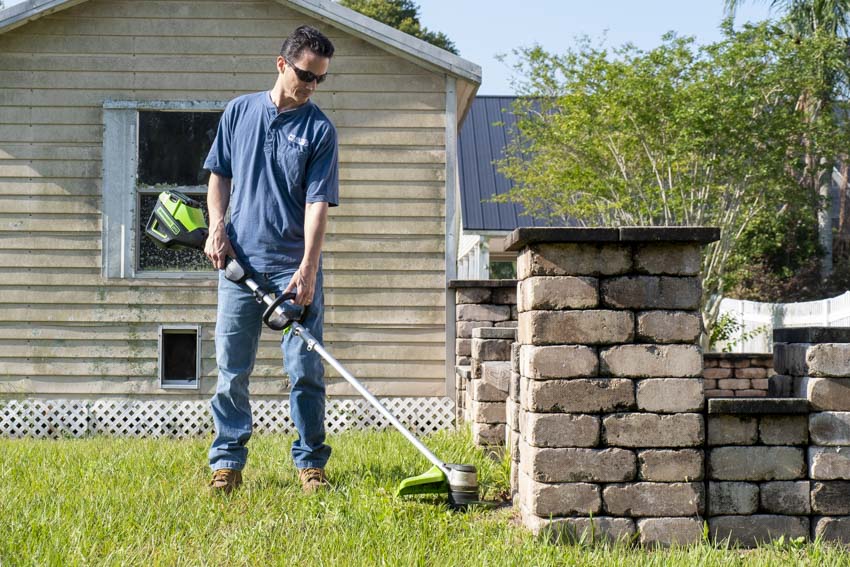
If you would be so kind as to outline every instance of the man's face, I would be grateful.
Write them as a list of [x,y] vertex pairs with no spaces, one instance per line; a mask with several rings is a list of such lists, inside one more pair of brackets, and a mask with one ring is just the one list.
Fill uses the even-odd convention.
[[287,97],[294,99],[299,104],[305,103],[314,93],[318,84],[318,78],[323,76],[327,73],[330,62],[329,58],[317,55],[305,48],[296,61],[288,61],[279,56],[277,60],[277,67],[283,79],[284,93]]

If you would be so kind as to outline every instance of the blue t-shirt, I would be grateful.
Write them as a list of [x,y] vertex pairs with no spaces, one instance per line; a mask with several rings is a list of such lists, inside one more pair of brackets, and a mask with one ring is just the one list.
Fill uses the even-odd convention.
[[254,271],[265,273],[298,267],[304,255],[304,220],[306,203],[328,202],[330,207],[338,205],[339,182],[337,136],[333,124],[312,101],[279,114],[267,91],[241,96],[229,102],[220,120],[216,137],[204,164],[205,169],[232,180],[230,203],[230,221],[227,226],[227,233],[237,255]]

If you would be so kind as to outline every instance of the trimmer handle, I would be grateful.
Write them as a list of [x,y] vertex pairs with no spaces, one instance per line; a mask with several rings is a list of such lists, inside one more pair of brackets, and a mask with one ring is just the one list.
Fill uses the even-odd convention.
[[270,328],[277,331],[286,329],[294,322],[299,321],[304,317],[305,311],[304,306],[298,305],[292,302],[296,297],[296,293],[288,292],[276,297],[273,303],[268,306],[263,315],[263,322]]
[[249,271],[245,269],[237,259],[227,256],[225,262],[224,274],[226,279],[235,283],[243,283],[250,275]]

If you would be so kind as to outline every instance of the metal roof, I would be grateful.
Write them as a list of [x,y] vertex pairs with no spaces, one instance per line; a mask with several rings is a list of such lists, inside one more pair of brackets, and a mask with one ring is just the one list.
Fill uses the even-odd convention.
[[522,214],[524,210],[521,205],[510,203],[500,204],[488,202],[493,196],[507,193],[515,184],[498,172],[494,161],[504,158],[504,151],[516,122],[516,118],[512,111],[512,104],[516,98],[512,96],[478,96],[474,99],[461,129],[458,144],[460,189],[462,205],[462,223],[464,231],[478,232],[487,231],[510,231],[519,227],[549,226],[550,222]]

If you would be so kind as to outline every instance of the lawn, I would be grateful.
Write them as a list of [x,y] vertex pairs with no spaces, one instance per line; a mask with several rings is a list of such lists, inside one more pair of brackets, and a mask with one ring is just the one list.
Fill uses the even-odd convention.
[[[400,479],[425,471],[430,465],[396,432],[351,432],[331,438],[334,454],[328,469],[334,490],[315,496],[302,496],[289,455],[290,437],[255,436],[243,489],[228,497],[213,496],[207,491],[206,440],[128,439],[0,440],[0,565],[422,565],[729,565],[850,565],[850,555],[843,549],[819,544],[774,544],[755,551],[742,551],[703,544],[683,549],[653,551],[627,547],[554,544],[534,537],[519,526],[510,507],[453,514],[436,498],[398,500],[392,495]],[[472,448],[467,434],[443,433],[427,439],[437,454],[449,461],[476,463],[486,495],[494,499],[507,483],[507,467]]]

